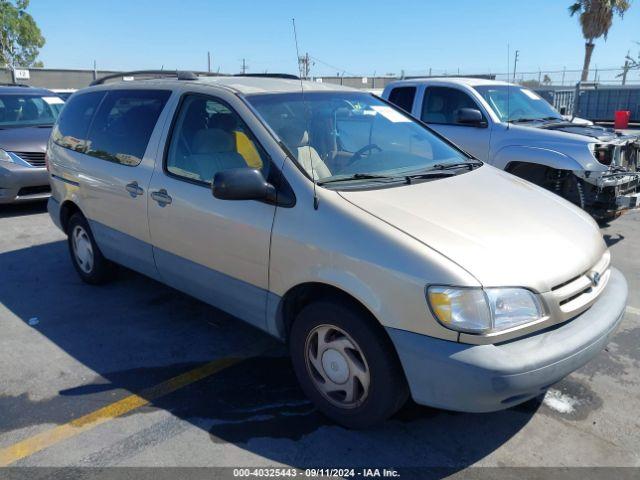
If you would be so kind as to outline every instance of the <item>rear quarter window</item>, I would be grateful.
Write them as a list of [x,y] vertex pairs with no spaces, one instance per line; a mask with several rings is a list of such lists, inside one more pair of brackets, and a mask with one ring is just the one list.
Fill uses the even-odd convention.
[[84,151],[87,144],[87,134],[91,121],[96,110],[102,99],[107,93],[103,91],[98,91],[74,95],[65,105],[52,132],[52,138],[55,143],[65,148],[77,151]]
[[153,130],[171,92],[164,90],[139,90],[113,90],[109,92],[100,105],[91,124],[86,153],[95,157],[129,166],[135,166],[139,164],[143,157]]
[[416,87],[412,86],[410,87],[397,87],[392,89],[389,95],[389,101],[402,109],[407,112],[411,113],[413,105],[416,92]]

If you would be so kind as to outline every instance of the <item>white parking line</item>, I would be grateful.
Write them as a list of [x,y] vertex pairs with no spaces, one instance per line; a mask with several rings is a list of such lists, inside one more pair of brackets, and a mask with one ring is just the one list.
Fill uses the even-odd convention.
[[626,309],[627,312],[636,315],[640,315],[640,309],[631,306],[627,306]]

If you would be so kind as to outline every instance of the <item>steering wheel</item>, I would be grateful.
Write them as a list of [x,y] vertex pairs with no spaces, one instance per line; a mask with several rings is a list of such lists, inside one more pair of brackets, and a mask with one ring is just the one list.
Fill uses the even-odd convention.
[[360,149],[356,152],[354,154],[351,159],[350,164],[352,164],[359,160],[366,152],[376,150],[380,152],[383,150],[378,146],[377,145],[372,143],[365,146]]

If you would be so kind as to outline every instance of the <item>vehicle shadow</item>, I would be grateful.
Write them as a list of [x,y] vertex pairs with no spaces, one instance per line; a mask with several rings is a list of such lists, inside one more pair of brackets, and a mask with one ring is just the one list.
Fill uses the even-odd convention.
[[0,205],[0,219],[4,218],[16,217],[47,212],[47,201],[36,201],[34,202],[15,204],[8,204]]
[[609,234],[605,234],[604,233],[603,238],[607,246],[610,247],[618,243],[623,240],[624,240],[624,236],[620,234],[618,234],[615,236]]
[[[251,351],[258,352],[219,372],[160,398],[150,399],[152,407],[134,411],[133,416],[163,408],[176,417],[209,433],[211,443],[231,443],[273,461],[301,468],[355,465],[361,466],[440,467],[457,470],[481,460],[504,444],[529,422],[541,403],[536,399],[516,408],[489,414],[454,413],[409,404],[382,426],[364,431],[350,431],[331,423],[314,409],[299,388],[284,347],[266,335],[224,313],[143,276],[123,269],[112,283],[98,288],[82,284],[69,262],[65,241],[61,241],[0,253],[0,271],[5,272],[0,285],[0,302],[10,312],[8,318],[0,316],[0,324],[11,327],[12,339],[0,336],[0,349],[14,348],[22,335],[36,341],[42,337],[81,364],[88,373],[68,384],[59,379],[75,375],[65,363],[52,364],[44,355],[20,359],[21,352],[13,352],[16,364],[39,370],[53,384],[54,393],[39,400],[25,392],[15,396],[0,390],[0,412],[12,412],[0,417],[0,434],[34,425],[62,424],[133,393],[144,395],[144,389],[216,359]],[[145,445],[141,443],[120,454],[132,456]],[[19,382],[22,368],[13,369]]]

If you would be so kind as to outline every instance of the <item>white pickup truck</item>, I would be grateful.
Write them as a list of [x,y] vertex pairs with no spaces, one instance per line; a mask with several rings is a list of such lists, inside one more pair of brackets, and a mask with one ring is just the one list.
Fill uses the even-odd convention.
[[640,205],[640,138],[636,135],[625,135],[599,126],[579,124],[569,121],[533,91],[520,86],[492,80],[468,78],[431,78],[406,80],[391,83],[383,90],[382,97],[408,112],[476,158],[547,188],[591,213],[594,217],[605,219],[615,217],[623,211]]

